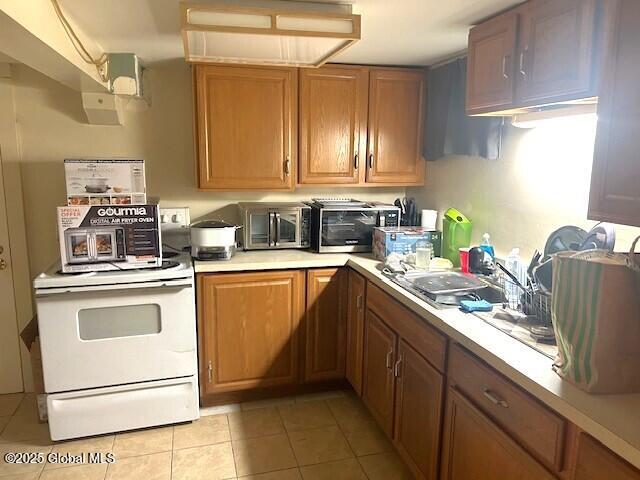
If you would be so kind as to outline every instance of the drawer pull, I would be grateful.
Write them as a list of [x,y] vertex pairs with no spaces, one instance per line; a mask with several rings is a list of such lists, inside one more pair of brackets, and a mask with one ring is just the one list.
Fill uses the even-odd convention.
[[507,402],[499,397],[495,393],[488,389],[484,389],[483,394],[490,402],[496,405],[504,408],[508,408],[509,406]]
[[387,353],[386,360],[386,368],[390,370],[392,369],[393,355],[393,349],[392,349]]
[[212,377],[213,375],[213,368],[212,361],[208,361],[207,370],[208,378],[208,382],[211,383],[213,379]]
[[363,297],[362,295],[358,295],[356,298],[356,306],[358,310],[362,310],[364,305]]

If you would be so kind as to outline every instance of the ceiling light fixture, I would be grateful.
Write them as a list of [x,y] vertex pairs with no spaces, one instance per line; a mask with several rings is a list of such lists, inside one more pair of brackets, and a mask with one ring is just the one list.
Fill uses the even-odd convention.
[[265,8],[249,8],[221,5],[182,3],[181,8],[181,21],[185,58],[189,62],[201,62],[318,67],[360,39],[360,16],[347,13],[336,13],[327,11],[313,12],[302,9],[298,10]]

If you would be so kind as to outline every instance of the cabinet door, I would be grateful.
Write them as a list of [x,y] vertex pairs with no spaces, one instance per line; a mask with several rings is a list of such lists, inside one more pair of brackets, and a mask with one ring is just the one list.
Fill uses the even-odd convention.
[[367,309],[366,316],[365,342],[363,400],[384,431],[391,437],[393,432],[394,408],[394,383],[393,366],[396,356],[397,336],[378,316]]
[[329,269],[315,269],[307,271],[307,296],[305,380],[309,381],[339,379],[345,376],[347,292],[347,272],[345,268],[333,268]]
[[299,350],[298,345],[298,331],[301,319],[304,314],[304,271],[289,270],[272,272],[216,274],[202,274],[198,280],[198,299],[201,370],[201,389],[204,394],[209,394],[296,383],[298,379]]
[[640,480],[640,472],[615,455],[605,447],[585,433],[580,433],[578,440],[578,449],[575,472],[573,480],[598,480],[605,479],[628,480]]
[[366,280],[359,274],[352,270],[349,270],[348,279],[347,340],[346,371],[346,376],[349,381],[358,395],[362,395],[363,352],[364,336],[365,306],[365,302]]
[[527,105],[549,103],[557,101],[595,96],[595,78],[593,74],[596,38],[595,31],[595,0],[533,0],[521,8],[519,53],[518,64],[519,73],[516,89],[517,105]]
[[490,420],[454,389],[449,388],[448,393],[443,445],[441,472],[441,480],[552,480],[554,477],[530,456]]
[[505,110],[513,104],[516,47],[517,35],[518,15],[516,11],[510,11],[472,28],[469,34],[468,51],[466,110],[469,115],[490,111]]
[[410,184],[420,185],[424,184],[425,163],[422,157],[423,116],[425,103],[425,76],[423,70],[370,69],[369,82],[368,158],[366,182],[377,184]]
[[612,46],[605,59],[603,85],[598,104],[598,123],[590,194],[589,215],[590,219],[636,226],[640,226],[640,163],[638,157],[640,146],[640,89],[637,82],[640,77],[640,66],[637,47],[640,43],[640,2],[633,0],[622,0],[616,4]]
[[368,72],[367,68],[351,67],[322,67],[318,69],[300,69],[300,131],[299,164],[299,184],[356,184],[364,180],[365,165],[368,81]]
[[444,377],[410,346],[405,341],[400,340],[399,357],[393,371],[397,377],[396,392],[394,441],[401,455],[419,478],[430,479],[436,479],[439,454],[439,445],[442,414],[444,383]]
[[291,190],[294,186],[297,145],[297,70],[291,68],[241,67],[197,65],[195,72],[199,187],[203,189],[222,190],[264,189]]

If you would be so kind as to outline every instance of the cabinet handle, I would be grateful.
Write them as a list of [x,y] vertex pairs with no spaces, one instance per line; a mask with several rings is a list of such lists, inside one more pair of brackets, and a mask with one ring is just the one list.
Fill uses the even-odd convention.
[[369,169],[371,169],[373,168],[374,160],[374,156],[375,155],[371,154],[369,156],[369,166],[368,164]]
[[354,169],[357,170],[359,169],[359,156],[357,152],[354,156]]
[[510,55],[504,55],[502,61],[502,74],[505,79],[509,79],[509,75],[507,71],[507,59],[510,59]]
[[525,55],[528,51],[528,47],[526,47],[521,51],[519,61],[519,66],[520,72],[522,76],[526,76],[527,74],[525,68]]
[[207,367],[208,373],[208,382],[211,383],[213,379],[213,370],[212,361],[208,361],[208,369]]
[[290,174],[290,157],[288,154],[287,156],[284,163],[284,171],[285,175],[289,176]]
[[490,402],[496,405],[504,408],[508,408],[509,406],[507,402],[489,389],[487,388],[483,390],[483,394]]
[[356,298],[356,306],[358,310],[362,310],[364,302],[363,301],[363,297],[362,295],[358,295]]
[[386,360],[386,368],[390,370],[392,369],[393,359],[393,349],[392,349],[387,353]]
[[402,373],[401,368],[403,361],[403,357],[401,356],[396,362],[394,366],[394,376],[398,378],[401,377]]

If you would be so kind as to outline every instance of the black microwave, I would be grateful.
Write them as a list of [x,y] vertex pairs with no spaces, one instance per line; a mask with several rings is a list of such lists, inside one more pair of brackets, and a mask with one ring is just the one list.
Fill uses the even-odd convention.
[[310,248],[318,253],[337,252],[370,252],[372,248],[373,229],[377,226],[397,227],[400,223],[400,210],[397,206],[374,202],[363,202],[351,199],[315,199],[307,204],[311,207],[310,226]]

